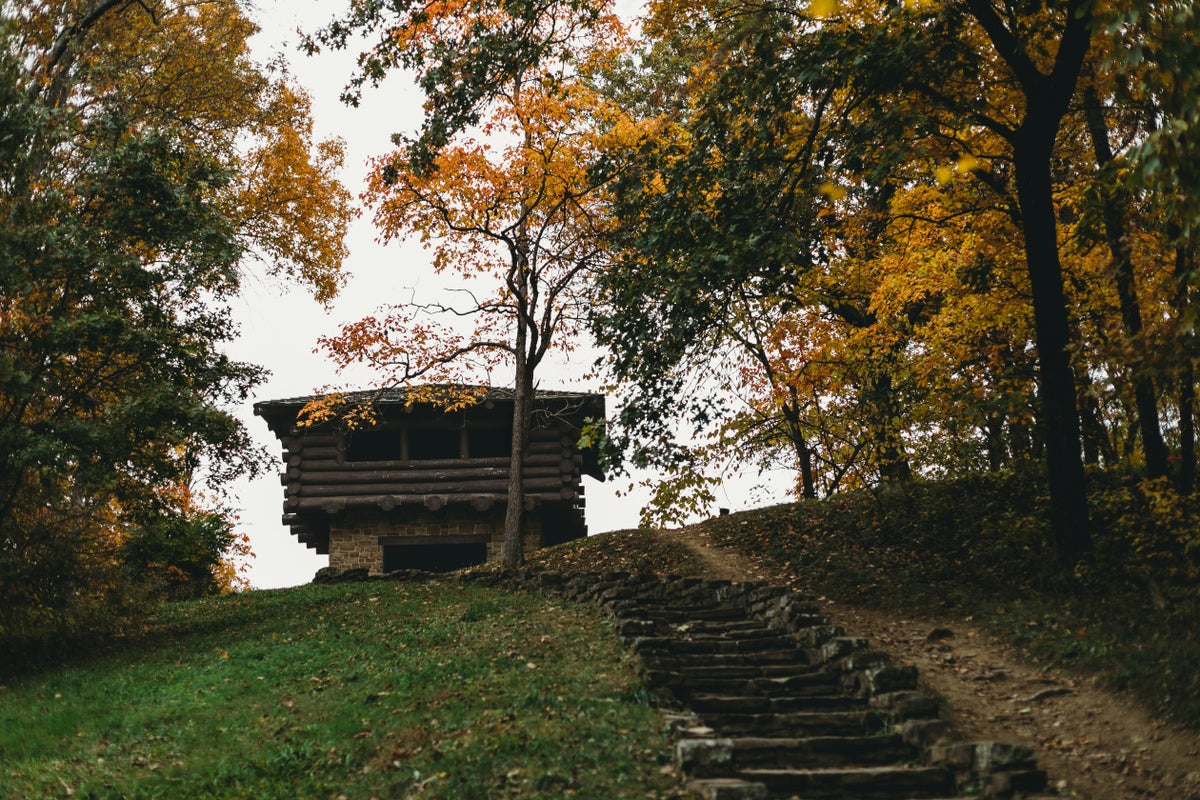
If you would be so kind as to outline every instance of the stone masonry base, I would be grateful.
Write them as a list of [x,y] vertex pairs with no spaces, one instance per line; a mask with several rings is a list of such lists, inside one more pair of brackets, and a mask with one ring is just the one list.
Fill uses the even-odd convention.
[[[386,513],[382,512],[348,514],[331,522],[329,537],[329,567],[339,570],[366,569],[371,575],[383,572],[384,555],[380,537],[414,537],[487,536],[487,562],[500,561],[503,540],[504,509],[482,512],[470,510],[456,511],[447,509],[438,512],[416,511]],[[527,553],[541,546],[542,535],[540,521],[535,514],[526,514],[524,548]]]

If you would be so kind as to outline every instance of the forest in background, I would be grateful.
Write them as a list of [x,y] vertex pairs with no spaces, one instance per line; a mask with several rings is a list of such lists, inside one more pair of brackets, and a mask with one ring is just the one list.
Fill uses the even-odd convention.
[[[322,342],[335,366],[365,361],[380,367],[380,383],[463,382],[481,371],[531,397],[545,353],[591,337],[605,348],[604,373],[627,401],[614,418],[590,432],[615,472],[626,462],[662,474],[646,520],[668,522],[711,506],[714,487],[729,469],[784,464],[795,471],[798,498],[930,478],[1022,474],[1033,464],[1048,487],[1046,553],[1069,571],[1092,551],[1087,469],[1113,473],[1171,510],[1195,492],[1197,132],[1200,73],[1196,9],[1181,0],[1094,2],[649,2],[633,34],[606,2],[467,0],[440,5],[360,0],[306,40],[308,55],[365,44],[344,96],[350,104],[387,101],[368,90],[394,71],[412,74],[427,98],[425,121],[374,162],[362,203],[386,238],[418,237],[432,247],[435,267],[490,288],[431,307],[403,302]],[[245,270],[256,264],[329,300],[341,283],[342,239],[353,202],[333,177],[341,144],[313,141],[307,101],[280,64],[254,64],[244,45],[253,28],[237,2],[101,2],[0,6],[4,231],[0,243],[0,578],[5,639],[31,641],[67,630],[102,630],[139,596],[132,586],[191,585],[171,541],[197,542],[196,528],[225,522],[218,491],[230,474],[262,465],[228,410],[262,377],[258,367],[224,360],[228,305]],[[210,577],[236,540],[228,525],[198,557]],[[1194,558],[1196,531],[1179,529],[1167,537],[1181,558]]]

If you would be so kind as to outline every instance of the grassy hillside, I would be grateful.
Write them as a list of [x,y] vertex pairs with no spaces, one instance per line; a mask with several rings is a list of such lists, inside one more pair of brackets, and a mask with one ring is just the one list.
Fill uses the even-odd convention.
[[[451,583],[424,585],[380,582],[249,593],[162,607],[141,633],[73,666],[38,672],[0,685],[0,800],[35,798],[444,798],[675,797],[675,778],[660,771],[670,749],[667,739],[610,627],[586,609],[527,593]],[[764,557],[799,589],[846,603],[973,616],[1041,661],[1101,672],[1163,715],[1200,728],[1200,522],[1196,506],[1154,486],[1097,479],[1092,511],[1098,526],[1096,552],[1075,571],[1064,574],[1048,559],[1039,480],[1011,477],[913,485],[903,491],[855,494],[731,515],[704,524],[711,539]],[[599,536],[536,554],[534,564],[562,570],[656,570],[663,573],[703,574],[703,567],[683,545],[654,531],[627,531]]]
[[[1095,529],[1096,550],[1073,571],[1061,571],[1050,556],[1042,481],[1036,476],[1009,476],[922,483],[880,493],[862,492],[720,517],[703,524],[713,541],[757,554],[784,573],[797,589],[846,603],[894,610],[970,616],[1023,649],[1039,662],[1104,674],[1115,687],[1134,691],[1154,713],[1200,729],[1200,563],[1200,503],[1157,486],[1101,475],[1092,476],[1091,512]],[[693,575],[698,566],[672,542],[649,531],[631,531],[597,538],[539,555],[538,562],[560,569],[587,563],[593,568],[624,568],[652,564],[661,571]]]
[[658,714],[645,703],[630,661],[608,626],[589,611],[529,594],[447,583],[428,585],[373,583],[264,591],[166,606],[138,639],[87,663],[10,681],[0,688],[0,798],[343,798],[674,797],[674,778],[659,771],[670,750]]

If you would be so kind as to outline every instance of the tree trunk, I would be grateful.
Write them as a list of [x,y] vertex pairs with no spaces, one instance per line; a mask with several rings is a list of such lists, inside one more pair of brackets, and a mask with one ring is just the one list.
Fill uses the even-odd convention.
[[817,497],[814,483],[812,450],[808,444],[800,420],[802,411],[799,397],[795,386],[790,386],[789,391],[790,399],[783,404],[783,416],[786,423],[786,429],[796,457],[801,479],[801,497],[805,499],[813,499]]
[[877,461],[881,480],[890,483],[902,483],[911,479],[912,474],[900,433],[900,415],[891,374],[886,371],[872,379],[869,398],[872,433],[875,443]]
[[796,444],[796,450],[801,473],[802,485],[802,498],[807,499],[815,499],[817,495],[814,481],[812,452],[802,436]]
[[1076,388],[1068,351],[1069,323],[1057,242],[1057,225],[1053,199],[1051,157],[1059,118],[1037,120],[1030,108],[1026,120],[1014,141],[1013,154],[1028,273],[1030,281],[1035,324],[1041,409],[1052,525],[1058,557],[1063,565],[1073,565],[1092,545],[1087,508],[1086,487],[1081,451],[1081,431],[1076,405]]
[[965,0],[967,8],[989,37],[995,53],[1011,71],[1023,94],[1024,114],[1019,128],[1009,132],[1028,274],[1030,279],[1038,360],[1038,377],[1053,531],[1059,563],[1072,566],[1092,545],[1087,510],[1086,485],[1082,461],[1079,417],[1075,407],[1075,385],[1068,352],[1069,326],[1056,234],[1057,224],[1053,194],[1052,161],[1059,128],[1076,90],[1097,18],[1088,0],[1068,0],[1061,9],[1061,26],[1054,63],[1049,73],[1043,73],[1025,46],[1032,44],[990,0]]
[[988,464],[988,472],[997,473],[1003,468],[1007,460],[1003,433],[1004,429],[1004,418],[1002,414],[987,414],[985,418],[983,429],[986,444],[985,446]]
[[[1153,381],[1143,365],[1144,344],[1141,340],[1143,324],[1136,288],[1132,254],[1129,243],[1125,214],[1128,203],[1127,192],[1118,188],[1103,194],[1102,203],[1107,242],[1110,250],[1122,321],[1126,335],[1133,345],[1135,354],[1131,369],[1134,380],[1135,405],[1143,448],[1147,476],[1153,478],[1166,476],[1168,468],[1168,452],[1161,431],[1156,393]],[[1114,160],[1108,136],[1108,128],[1094,86],[1089,86],[1085,93],[1085,115],[1098,168],[1102,170]]]
[[[1180,463],[1177,485],[1181,494],[1189,494],[1194,490],[1197,462],[1195,440],[1195,395],[1196,375],[1192,358],[1195,339],[1195,333],[1186,333],[1180,343],[1182,357],[1179,372],[1179,407]],[[1193,264],[1190,250],[1185,244],[1176,243],[1175,276],[1177,284],[1175,299],[1176,319],[1185,320],[1190,310],[1190,280]],[[1173,238],[1179,238],[1177,227]]]
[[502,568],[515,569],[524,564],[523,531],[525,498],[523,480],[525,454],[529,437],[533,391],[532,371],[527,358],[526,347],[527,341],[524,320],[518,320],[517,337],[511,448],[511,453],[505,522],[501,555]]

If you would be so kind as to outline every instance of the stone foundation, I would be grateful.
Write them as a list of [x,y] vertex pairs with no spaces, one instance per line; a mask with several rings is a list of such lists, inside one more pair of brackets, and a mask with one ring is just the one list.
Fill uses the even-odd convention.
[[[380,539],[384,537],[419,537],[487,536],[487,562],[499,561],[501,557],[504,523],[504,509],[482,512],[466,509],[459,511],[446,509],[436,512],[423,511],[399,512],[369,512],[340,515],[331,520],[329,535],[329,567],[339,570],[365,569],[371,574],[383,573],[384,551]],[[541,521],[535,513],[528,513],[525,519],[524,549],[530,553],[542,545]]]

